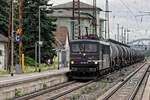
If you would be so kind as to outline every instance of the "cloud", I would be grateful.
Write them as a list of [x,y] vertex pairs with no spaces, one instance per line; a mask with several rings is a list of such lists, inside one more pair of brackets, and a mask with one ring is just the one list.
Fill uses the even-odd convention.
[[[150,6],[150,1],[148,0],[108,0],[109,2],[109,7],[110,11],[113,11],[110,14],[110,30],[114,33],[116,33],[116,27],[118,23],[126,28],[128,28],[132,30],[141,30],[139,31],[133,31],[136,32],[130,35],[131,38],[129,39],[145,37],[148,36],[147,33],[150,32],[149,30],[150,24],[149,25],[150,20],[150,16],[138,16],[137,18],[137,15],[143,15],[148,13],[139,13],[142,12],[149,12]],[[54,3],[56,5],[72,1],[74,0],[51,0],[50,2]],[[97,6],[105,10],[105,0],[97,0]],[[79,0],[81,1],[89,4],[93,4],[92,3],[93,0]],[[101,16],[104,17],[104,13],[101,13]],[[114,39],[114,34],[111,34],[113,37]],[[135,35],[135,34],[136,34],[136,38]]]

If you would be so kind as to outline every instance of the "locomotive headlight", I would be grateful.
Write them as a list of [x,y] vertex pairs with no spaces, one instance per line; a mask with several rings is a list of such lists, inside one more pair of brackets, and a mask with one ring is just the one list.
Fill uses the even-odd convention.
[[74,61],[71,61],[71,64],[74,64]]
[[93,63],[98,64],[97,60],[96,62]]
[[86,56],[85,52],[83,55],[84,56]]

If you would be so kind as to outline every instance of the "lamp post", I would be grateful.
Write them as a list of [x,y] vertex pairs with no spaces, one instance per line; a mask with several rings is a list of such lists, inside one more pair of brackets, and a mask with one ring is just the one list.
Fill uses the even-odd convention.
[[41,36],[41,22],[40,24],[41,18],[40,20],[41,13],[40,9],[45,8],[49,8],[47,7],[54,5],[52,4],[48,5],[45,5],[39,6],[39,42],[38,40],[39,48],[39,72],[41,72],[41,66],[40,68],[41,60],[41,50],[40,46],[42,45]]

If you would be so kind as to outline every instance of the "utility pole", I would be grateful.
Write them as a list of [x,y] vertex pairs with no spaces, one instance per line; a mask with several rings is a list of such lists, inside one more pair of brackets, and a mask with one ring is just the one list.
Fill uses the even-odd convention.
[[119,41],[119,29],[120,27],[118,23],[117,25],[117,33],[118,33],[117,35],[118,39],[118,43]]
[[37,72],[37,42],[35,42],[35,72]]
[[106,1],[106,6],[105,11],[106,9],[105,14],[105,40],[107,37],[107,20],[108,22],[107,17],[107,11],[106,13],[107,9],[107,0]]
[[124,42],[126,45],[126,35],[127,29],[125,29],[124,32]]
[[80,0],[78,0],[78,21],[79,27],[78,25],[79,31],[79,37],[81,35],[81,31],[80,20]]
[[129,33],[127,33],[127,45],[129,42]]
[[39,47],[39,53],[38,51],[39,55],[39,72],[41,72],[41,49],[40,45],[41,39],[41,28],[40,30],[41,25],[40,20],[41,22],[40,15],[41,17],[40,6],[39,8],[39,39],[38,43]]
[[75,30],[74,32],[75,25],[75,21],[74,23],[75,17],[75,0],[73,0],[73,4],[72,7],[73,5],[72,16],[72,21],[73,19],[72,24],[72,40],[74,40],[74,36]]
[[11,2],[12,6],[12,14],[11,18],[12,16],[11,21],[12,21],[11,24],[11,76],[13,76],[13,65],[14,61],[13,57],[14,49],[14,24],[13,20],[14,14],[14,1],[12,0],[12,4]]
[[124,42],[124,35],[123,37],[124,33],[124,29],[122,25],[121,30],[122,30],[121,33],[121,40],[123,44]]
[[[59,71],[60,67],[60,55],[61,51],[60,53],[61,48],[61,44],[60,44],[58,48],[58,52],[57,50],[58,54],[58,68],[57,68]],[[57,32],[58,36],[58,41],[61,43],[60,35],[60,31],[61,27],[60,20],[58,22],[59,26],[58,24],[58,34]]]
[[110,29],[109,24],[109,5],[108,0],[106,0],[106,13],[107,19],[107,23],[108,27],[107,25],[108,30],[107,28],[108,32],[108,40],[110,37],[110,32],[109,27]]
[[[72,12],[73,10],[72,14],[73,18],[72,17],[73,21],[72,23],[73,29],[73,33],[72,31],[73,35],[72,33],[72,39],[74,40],[75,33],[76,35],[77,33],[75,31],[75,22],[74,21],[76,18],[77,17],[78,20],[78,31],[79,37],[81,35],[81,31],[80,20],[80,0],[73,0],[73,8]],[[77,16],[76,16],[76,12],[77,14]]]
[[117,40],[116,35],[115,33],[115,40]]
[[[105,39],[108,38],[110,38],[110,32],[109,27],[110,29],[109,24],[109,11],[110,13],[109,8],[108,0],[106,0],[106,6],[105,11],[106,9],[105,14],[105,20],[106,18],[105,25]],[[107,38],[107,36],[108,36],[108,37]]]
[[93,34],[97,35],[97,13],[96,0],[93,0],[93,17],[94,15],[93,24]]
[[12,0],[10,0],[10,4],[9,13],[9,25],[8,38],[8,57],[7,61],[8,59],[7,64],[7,70],[10,71],[11,65],[11,35],[12,31],[11,33],[12,29]]
[[22,0],[18,0],[19,6],[19,24],[20,36],[19,49],[19,63],[21,67],[22,65]]

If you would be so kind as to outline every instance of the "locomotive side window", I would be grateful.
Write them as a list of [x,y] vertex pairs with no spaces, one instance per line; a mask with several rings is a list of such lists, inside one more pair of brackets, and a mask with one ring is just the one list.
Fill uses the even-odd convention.
[[85,44],[85,52],[97,52],[97,44],[93,44],[89,43],[90,44]]
[[72,52],[83,52],[84,50],[84,44],[72,44],[72,48],[71,46]]

